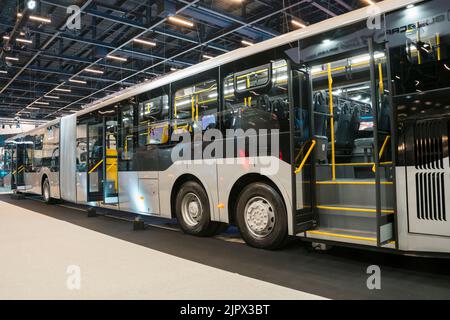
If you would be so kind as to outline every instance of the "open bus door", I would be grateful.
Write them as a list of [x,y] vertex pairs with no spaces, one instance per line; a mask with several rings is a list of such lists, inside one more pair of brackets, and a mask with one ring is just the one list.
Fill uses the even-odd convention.
[[11,154],[11,190],[26,190],[25,179],[25,172],[28,165],[28,148],[30,148],[29,144],[22,142],[18,142],[11,146],[10,150]]
[[387,57],[384,44],[375,44],[369,40],[367,47],[314,60],[292,68],[291,74],[292,84],[292,117],[291,122],[294,181],[296,233],[307,231],[305,235],[319,239],[352,242],[377,246],[391,244],[395,237],[394,213],[395,195],[391,141],[391,109],[388,94]]
[[314,192],[315,171],[312,165],[314,156],[313,150],[317,142],[312,135],[311,120],[311,101],[310,78],[307,71],[290,67],[290,109],[290,114],[293,115],[290,119],[291,135],[291,150],[295,151],[291,153],[293,197],[293,208],[294,234],[313,229],[317,226],[317,219],[314,210],[315,205]]
[[103,117],[94,123],[87,124],[87,164],[87,202],[101,202],[106,205],[114,204],[118,204],[118,171],[117,138],[117,130],[118,122],[115,116],[107,117]]

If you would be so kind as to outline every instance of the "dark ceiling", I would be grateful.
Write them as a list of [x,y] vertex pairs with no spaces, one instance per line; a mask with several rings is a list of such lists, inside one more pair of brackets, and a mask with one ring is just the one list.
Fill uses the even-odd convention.
[[[43,120],[48,120],[78,110],[84,105],[126,87],[168,72],[195,64],[205,59],[205,55],[216,56],[243,46],[242,41],[259,42],[298,28],[292,23],[293,19],[308,25],[367,5],[367,0],[121,0],[36,0],[38,6],[33,10],[26,9],[28,0],[1,0],[0,19],[0,117]],[[67,6],[76,5],[81,9],[81,29],[70,29],[73,20],[68,19]],[[167,18],[174,15],[194,24],[184,26]],[[136,42],[135,38],[152,42],[156,46]],[[99,73],[87,72],[86,68],[103,72]],[[39,18],[50,19],[43,22]]]

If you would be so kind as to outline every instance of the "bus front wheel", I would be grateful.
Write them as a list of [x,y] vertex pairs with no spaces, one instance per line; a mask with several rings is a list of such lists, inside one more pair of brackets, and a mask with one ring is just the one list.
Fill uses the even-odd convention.
[[288,231],[286,210],[281,196],[274,188],[267,184],[259,182],[254,182],[243,189],[238,200],[236,214],[236,221],[240,232],[246,243],[253,247],[273,250],[281,248],[286,243]]
[[198,236],[211,236],[218,232],[220,228],[220,223],[211,221],[210,216],[210,208],[207,194],[203,187],[198,183],[194,181],[188,181],[183,184],[177,193],[176,202],[176,216],[181,228],[185,233]]

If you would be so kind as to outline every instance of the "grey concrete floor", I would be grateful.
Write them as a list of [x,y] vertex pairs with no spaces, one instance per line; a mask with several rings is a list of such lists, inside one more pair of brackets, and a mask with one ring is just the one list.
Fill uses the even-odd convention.
[[[107,235],[38,213],[32,210],[0,200],[0,299],[228,299],[320,299],[319,296],[288,288],[181,258]],[[43,204],[36,202],[38,206]]]
[[[122,220],[131,216],[115,212],[121,219],[104,216],[89,219],[80,207],[65,203],[50,206],[41,202],[38,197],[29,197],[23,200],[14,200],[8,195],[0,195],[0,280],[14,288],[23,289],[21,279],[30,279],[30,295],[51,296],[53,287],[65,291],[67,278],[66,267],[70,263],[81,267],[81,292],[71,292],[61,297],[89,298],[116,297],[125,295],[129,297],[164,298],[174,293],[170,298],[257,298],[262,296],[274,299],[296,297],[304,292],[318,296],[336,299],[450,299],[450,259],[412,257],[353,248],[334,246],[330,251],[312,251],[310,245],[297,239],[282,250],[276,251],[259,250],[244,245],[233,228],[219,237],[201,238],[186,235],[178,231],[173,221],[152,218],[147,222],[159,225],[142,231],[133,231],[131,222]],[[372,265],[380,266],[381,274],[381,290],[370,290],[367,286],[368,275],[367,270]],[[157,283],[160,278],[165,282],[160,294],[156,293],[161,286],[149,288],[148,284]],[[2,269],[15,261],[17,267],[4,276]],[[176,265],[145,260],[162,257],[163,261],[172,261]],[[7,222],[3,216],[15,221],[14,214],[17,210],[21,221]],[[43,272],[42,280],[35,279],[37,268]],[[293,289],[286,294],[277,292],[288,288]],[[32,256],[34,261],[24,260],[24,255]],[[265,287],[259,287],[259,283],[276,285]],[[90,285],[99,290],[93,295]],[[6,287],[0,281],[0,293]],[[12,261],[3,263],[5,255]],[[238,277],[224,278],[228,273]],[[10,247],[8,254],[1,248]],[[33,241],[43,244],[35,247]],[[31,248],[37,252],[26,253]],[[36,292],[36,285],[43,292]],[[47,222],[52,223],[52,227],[47,227]],[[50,285],[47,293],[46,281]],[[52,261],[59,264],[54,268]],[[189,267],[179,268],[178,264]],[[54,252],[62,255],[54,257]],[[71,257],[80,257],[76,261]],[[198,273],[188,271],[195,269]]]

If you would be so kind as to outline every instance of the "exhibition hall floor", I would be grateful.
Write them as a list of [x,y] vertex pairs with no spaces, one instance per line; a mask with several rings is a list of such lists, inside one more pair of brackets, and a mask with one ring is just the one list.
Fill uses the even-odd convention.
[[[36,197],[17,200],[6,194],[0,194],[0,299],[252,299],[420,299],[450,299],[450,260],[409,257],[337,247],[325,252],[312,251],[307,243],[295,239],[285,250],[275,251],[260,250],[248,247],[235,235],[224,235],[212,238],[199,238],[183,234],[175,227],[151,226],[141,231],[133,231],[131,221],[103,216],[89,218],[84,210],[71,204],[46,205]],[[372,265],[380,266],[381,273],[381,290],[370,290],[367,285],[367,268]]]

